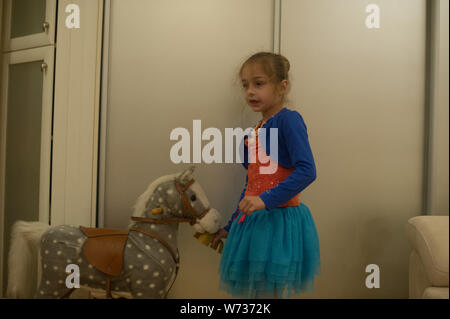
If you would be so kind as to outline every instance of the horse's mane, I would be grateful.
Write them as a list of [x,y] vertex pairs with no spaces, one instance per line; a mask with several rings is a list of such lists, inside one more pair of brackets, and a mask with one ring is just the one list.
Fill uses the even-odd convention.
[[146,191],[139,196],[134,206],[133,207],[134,211],[133,212],[133,216],[138,217],[144,217],[143,215],[145,211],[146,207],[146,204],[156,188],[158,186],[163,183],[168,181],[172,181],[173,179],[179,175],[179,173],[175,173],[175,174],[166,175],[158,178],[151,183],[148,187]]

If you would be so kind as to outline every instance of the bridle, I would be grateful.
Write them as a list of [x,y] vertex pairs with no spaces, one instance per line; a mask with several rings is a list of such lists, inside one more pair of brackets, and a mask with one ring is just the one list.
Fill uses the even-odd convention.
[[[199,216],[195,216],[195,213],[190,201],[185,193],[185,192],[195,181],[196,180],[192,179],[184,185],[182,185],[175,179],[174,181],[176,189],[177,189],[180,195],[182,200],[183,210],[183,216],[188,219],[190,219],[189,223],[192,225],[196,223],[198,219],[202,219],[210,210],[210,208],[206,208]],[[190,217],[187,217],[187,215],[186,211],[190,212]]]
[[[199,216],[195,216],[195,212],[185,192],[196,180],[192,179],[183,185],[175,178],[174,181],[175,186],[181,197],[182,203],[182,212],[184,218],[174,219],[161,219],[138,217],[133,216],[130,218],[134,221],[149,223],[176,223],[189,222],[190,225],[197,223],[197,219],[201,219],[210,211],[210,207],[206,208]],[[171,246],[162,238],[156,234],[144,229],[136,227],[132,227],[130,230],[139,232],[147,235],[157,240],[166,247],[172,256],[176,265],[176,270],[175,279],[179,269],[179,255],[180,254],[176,255]],[[168,292],[171,288],[175,280],[174,280],[167,291]]]
[[190,202],[190,201],[185,192],[196,180],[192,179],[183,185],[179,183],[177,179],[174,179],[175,186],[181,197],[183,218],[177,219],[159,219],[138,217],[132,216],[131,219],[135,221],[145,222],[152,223],[177,223],[188,222],[193,226],[197,221],[197,219],[202,219],[210,210],[210,208],[206,208],[199,216],[195,216],[195,212]]

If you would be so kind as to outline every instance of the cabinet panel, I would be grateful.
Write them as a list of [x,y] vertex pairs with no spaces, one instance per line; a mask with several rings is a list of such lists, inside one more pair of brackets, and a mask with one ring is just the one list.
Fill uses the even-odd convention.
[[11,30],[10,34],[11,38],[15,38],[40,33],[43,31],[43,21],[45,21],[46,15],[46,0],[12,0],[11,17]]
[[56,16],[56,8],[57,4],[56,0],[6,0],[4,5],[3,44],[3,52],[7,52],[55,44]]
[[[2,268],[1,277],[6,284],[7,264],[7,256],[10,243],[11,229],[14,223],[19,220],[49,223],[50,215],[50,182],[52,103],[54,52],[53,47],[17,51],[4,55],[3,66],[2,93],[0,123],[0,231],[1,235],[0,246],[0,255]],[[4,290],[6,286],[0,281]]]
[[[9,83],[7,113],[6,154],[5,177],[4,223],[5,229],[3,235],[4,253],[8,252],[12,227],[17,220],[34,221],[39,221],[39,201],[40,169],[42,97],[43,78],[41,68],[42,61],[23,63],[9,66]],[[7,261],[5,257],[4,270],[8,274]]]

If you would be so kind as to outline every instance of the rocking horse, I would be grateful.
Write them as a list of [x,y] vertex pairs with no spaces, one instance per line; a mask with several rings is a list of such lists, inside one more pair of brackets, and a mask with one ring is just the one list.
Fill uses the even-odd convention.
[[[18,221],[13,227],[11,245],[8,262],[9,268],[7,298],[67,298],[75,290],[66,284],[66,266],[72,264],[79,266],[80,286],[94,290],[104,289],[109,299],[115,291],[119,295],[128,294],[133,298],[166,298],[176,278],[179,267],[179,257],[177,243],[178,223],[187,222],[193,226],[196,232],[194,236],[205,245],[209,245],[214,235],[220,228],[221,217],[218,211],[210,207],[209,202],[200,184],[192,178],[195,165],[180,173],[163,176],[155,180],[137,200],[129,227],[125,230],[78,227],[64,225],[51,227],[43,223]],[[33,258],[40,247],[42,276],[37,292],[30,284],[29,275],[33,266]],[[223,247],[223,241],[213,247],[220,253]]]

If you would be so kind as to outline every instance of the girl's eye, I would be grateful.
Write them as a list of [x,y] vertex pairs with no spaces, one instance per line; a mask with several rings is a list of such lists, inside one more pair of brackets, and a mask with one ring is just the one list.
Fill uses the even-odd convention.
[[192,195],[190,199],[192,200],[190,201],[195,201],[196,199],[196,195],[194,195],[196,194]]

